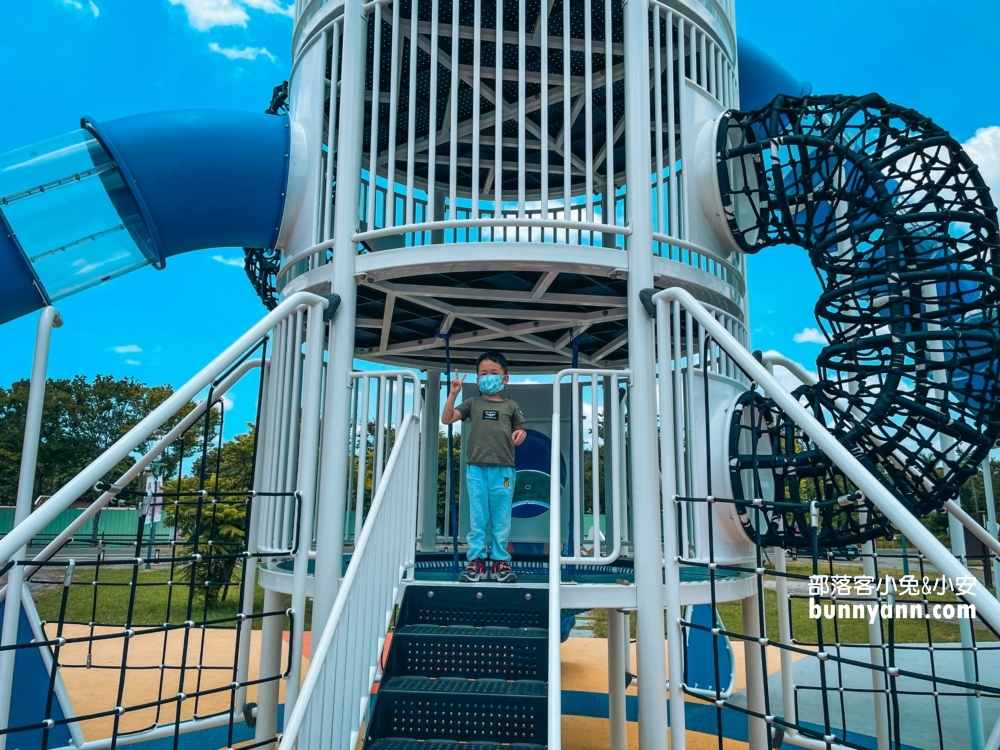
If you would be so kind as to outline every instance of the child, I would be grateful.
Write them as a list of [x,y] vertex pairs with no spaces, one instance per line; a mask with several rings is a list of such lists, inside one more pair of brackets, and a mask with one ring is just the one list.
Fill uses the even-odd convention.
[[[515,582],[516,578],[509,565],[510,555],[506,549],[511,521],[511,508],[514,489],[514,448],[525,440],[524,418],[518,406],[504,391],[508,380],[506,358],[498,352],[487,351],[478,358],[477,369],[480,396],[463,401],[456,409],[454,402],[461,391],[465,376],[451,380],[448,398],[443,408],[441,420],[446,425],[461,420],[470,423],[463,435],[463,449],[467,462],[466,482],[470,503],[470,530],[468,536],[467,566],[460,576],[462,582],[473,582],[492,578],[499,582]],[[488,557],[486,527],[488,522],[492,527],[491,569],[487,568]]]

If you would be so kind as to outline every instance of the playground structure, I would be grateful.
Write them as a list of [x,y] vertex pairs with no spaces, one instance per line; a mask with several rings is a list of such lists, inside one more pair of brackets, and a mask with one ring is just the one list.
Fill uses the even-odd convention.
[[[0,157],[0,277],[5,285],[3,321],[42,308],[14,527],[0,542],[6,596],[0,650],[0,748],[106,748],[172,738],[173,747],[396,748],[576,747],[565,717],[577,715],[560,647],[570,614],[600,609],[607,614],[607,745],[628,748],[633,710],[641,750],[671,747],[998,748],[1000,686],[994,681],[1000,602],[969,570],[965,531],[1000,557],[995,517],[986,530],[956,504],[958,488],[979,469],[1000,434],[996,208],[976,168],[954,140],[926,117],[873,96],[817,96],[736,34],[731,0],[636,0],[296,2],[293,73],[267,114],[180,112],[124,117]],[[31,513],[31,489],[54,301],[181,252],[239,244],[268,314],[73,480]],[[468,371],[484,347],[505,351],[513,373],[549,376],[553,382],[510,387],[528,415],[531,439],[519,451],[513,532],[516,586],[456,584],[464,499],[449,432],[443,513],[438,506],[440,386],[446,371]],[[817,314],[828,340],[812,377],[790,393],[771,374],[788,361],[750,352],[744,255],[778,244],[801,245],[822,279]],[[206,460],[222,433],[204,416],[241,377],[260,379],[251,485],[222,491]],[[113,498],[136,507],[135,553],[78,559],[62,549]],[[129,483],[190,430],[202,432],[198,488],[149,496]],[[156,501],[196,519],[160,556],[161,579],[145,578],[146,519]],[[845,576],[850,571],[876,581],[899,572],[919,582],[894,589],[813,591],[810,575]],[[895,607],[939,602],[973,616],[902,632]],[[62,598],[53,616],[40,617],[25,582],[44,569],[63,574]],[[72,685],[92,670],[114,677],[104,706],[77,712]],[[93,503],[42,549],[25,549],[62,510],[99,483]],[[120,479],[105,474],[151,436],[157,443]],[[949,513],[950,550],[919,521],[934,512]],[[238,510],[246,524],[238,541],[219,539],[224,519]],[[796,632],[814,601],[837,612]],[[927,580],[962,582],[949,598],[934,600]],[[165,588],[164,611],[143,614],[142,597]],[[875,617],[855,624],[842,607],[876,606]],[[161,426],[194,397],[199,405],[170,431]],[[890,559],[885,542],[902,534],[910,548]],[[238,589],[228,610],[214,599],[231,586]],[[153,663],[130,658],[152,642]],[[635,656],[630,652],[629,613],[635,612]],[[355,358],[387,367],[356,372]],[[158,684],[139,695],[142,673]],[[55,209],[75,221],[43,221]]]

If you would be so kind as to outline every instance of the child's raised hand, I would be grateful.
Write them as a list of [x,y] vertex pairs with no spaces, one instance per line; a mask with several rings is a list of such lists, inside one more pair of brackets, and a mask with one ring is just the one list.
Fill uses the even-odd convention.
[[457,397],[461,391],[466,377],[463,373],[460,380],[457,376],[451,380],[449,392],[450,396]]
[[526,431],[523,429],[518,429],[513,431],[511,435],[514,445],[518,446],[523,443],[526,438]]

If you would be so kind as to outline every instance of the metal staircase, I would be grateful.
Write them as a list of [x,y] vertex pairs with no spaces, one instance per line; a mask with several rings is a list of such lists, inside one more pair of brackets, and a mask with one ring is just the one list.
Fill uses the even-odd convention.
[[471,586],[410,584],[404,594],[365,741],[364,750],[443,750],[460,746],[466,750],[485,750],[501,743],[520,750],[539,750],[546,745],[548,680],[547,655],[548,591],[536,588],[526,589],[494,585]]

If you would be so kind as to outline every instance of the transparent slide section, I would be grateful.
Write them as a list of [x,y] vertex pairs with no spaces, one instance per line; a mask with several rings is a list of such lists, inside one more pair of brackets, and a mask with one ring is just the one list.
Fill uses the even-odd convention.
[[136,202],[108,153],[92,134],[83,129],[0,156],[0,213],[10,237],[28,262],[40,294],[50,303],[146,265],[158,263],[158,257]]

